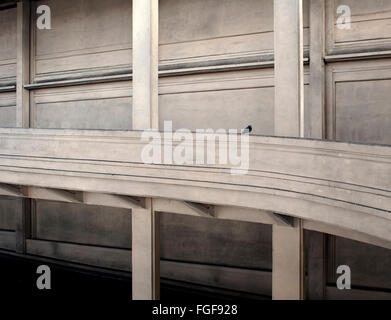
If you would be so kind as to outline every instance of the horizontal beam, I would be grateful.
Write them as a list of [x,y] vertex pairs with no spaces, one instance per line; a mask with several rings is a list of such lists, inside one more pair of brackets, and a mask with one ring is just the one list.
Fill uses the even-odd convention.
[[186,201],[183,203],[197,214],[202,217],[213,217],[214,210],[213,206],[204,204]]
[[364,52],[347,53],[328,55],[324,57],[325,62],[329,63],[334,62],[352,61],[361,60],[376,59],[391,58],[391,49],[386,51]]
[[21,190],[21,188],[17,186],[5,184],[0,184],[0,195],[3,196],[21,197],[25,197],[25,196]]
[[153,208],[155,212],[168,213],[172,213],[186,215],[195,216],[199,216],[198,213],[193,210],[188,206],[186,205],[184,201],[180,201],[168,199],[158,198],[154,198],[153,201]]
[[82,192],[73,192],[65,190],[45,188],[35,187],[22,187],[21,189],[24,196],[28,198],[35,199],[55,201],[73,203],[82,203]]
[[10,86],[0,86],[0,93],[8,92],[12,92],[16,91],[16,86],[14,85]]
[[132,80],[132,74],[126,73],[127,74],[122,74],[106,76],[105,75],[94,77],[72,78],[74,79],[58,80],[44,81],[36,83],[24,85],[24,89],[29,90],[33,90],[49,88],[53,88],[73,86],[79,85],[94,84],[111,82],[116,81],[128,81]]
[[108,194],[93,193],[89,192],[83,192],[83,203],[89,205],[105,206],[118,208],[131,209],[140,209],[145,208],[145,199],[138,197],[124,196],[120,195]]
[[238,221],[271,225],[275,224],[285,226],[288,224],[284,221],[278,219],[274,213],[262,210],[231,206],[211,205],[209,206],[214,208],[210,212],[206,207],[203,215],[191,205],[188,202],[169,199],[155,198],[153,202],[154,211],[161,212],[179,214],[193,216],[200,216],[217,219]]
[[135,197],[122,195],[98,193],[89,192],[73,191],[50,188],[35,187],[27,186],[19,186],[4,184],[0,184],[0,196],[7,196],[54,201],[62,202],[75,203],[90,205],[103,206],[128,209],[140,209],[145,208],[145,199],[141,197]]
[[[229,59],[201,62],[203,63],[184,63],[160,65],[159,68],[159,77],[169,77],[183,75],[199,74],[203,73],[222,72],[244,70],[255,69],[274,68],[274,61],[272,56],[264,55],[257,55],[252,57]],[[35,90],[49,88],[54,88],[81,85],[104,83],[116,81],[131,81],[133,78],[132,69],[127,68],[120,71],[116,74],[112,74],[108,75],[104,73],[96,76],[73,77],[67,78],[44,80],[34,83],[24,85],[24,89],[29,90]],[[4,90],[15,91],[17,87],[13,86],[14,87],[4,87]],[[309,64],[309,58],[304,58],[304,64]],[[0,93],[2,89],[0,86]]]

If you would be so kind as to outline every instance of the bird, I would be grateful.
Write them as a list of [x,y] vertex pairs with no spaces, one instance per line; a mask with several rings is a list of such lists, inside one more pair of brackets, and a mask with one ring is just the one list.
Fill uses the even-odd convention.
[[249,125],[244,129],[242,130],[242,134],[247,134],[251,133],[253,129],[252,126],[253,125]]

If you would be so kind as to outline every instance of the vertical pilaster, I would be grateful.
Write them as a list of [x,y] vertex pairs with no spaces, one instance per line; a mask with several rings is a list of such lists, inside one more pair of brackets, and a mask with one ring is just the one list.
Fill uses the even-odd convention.
[[158,129],[158,12],[158,0],[133,0],[133,68],[133,130]]
[[133,300],[156,300],[160,298],[160,265],[159,242],[159,216],[157,212],[154,212],[152,205],[152,199],[146,199],[145,209],[133,209],[132,212],[132,292]]
[[29,83],[30,79],[30,0],[21,0],[17,2],[17,51],[16,94],[16,127],[28,128],[30,125],[29,117],[30,107],[30,94],[28,90],[24,89],[24,85]]
[[326,278],[326,235],[322,233],[318,232],[310,231],[306,231],[306,242],[308,245],[308,291],[308,299],[313,300],[322,300],[325,298]]
[[275,68],[275,135],[293,137],[304,136],[304,87],[303,46],[303,11],[302,0],[274,0],[274,44]]
[[[158,0],[133,0],[133,114],[133,130],[158,129],[158,17],[159,13]],[[132,294],[134,300],[148,300],[159,299],[160,289],[160,265],[159,242],[159,215],[152,210],[152,199],[146,199],[145,209],[132,209]]]
[[[325,66],[324,58],[325,54],[325,39],[326,1],[322,0],[310,0],[310,76],[309,99],[308,110],[306,110],[306,129],[305,136],[311,138],[321,139],[325,138],[325,109],[326,97],[325,88],[326,83]],[[307,232],[308,254],[308,299],[315,300],[323,300],[325,297],[326,275],[326,265],[327,261],[326,246],[326,235],[316,232]]]
[[[303,44],[303,5],[302,0],[274,0],[274,40],[275,68],[275,136],[304,137],[304,87]],[[304,285],[305,281],[304,268],[303,229],[301,220],[295,220],[294,227],[285,227],[273,225],[273,273],[272,277],[273,299],[284,300],[293,300],[304,299]]]
[[325,64],[324,60],[325,50],[325,0],[311,0],[310,3],[310,82],[309,107],[306,111],[306,131],[305,136],[307,137],[321,139],[325,137],[324,131],[325,127],[324,123],[325,119]]
[[20,205],[17,211],[17,214],[15,218],[16,222],[16,228],[15,232],[16,238],[16,252],[22,254],[26,252],[26,239],[30,238],[31,232],[31,199],[20,199],[18,202]]
[[304,300],[305,293],[304,250],[304,234],[301,220],[295,219],[293,227],[286,227],[273,225],[273,258],[272,281],[272,295],[274,300]]

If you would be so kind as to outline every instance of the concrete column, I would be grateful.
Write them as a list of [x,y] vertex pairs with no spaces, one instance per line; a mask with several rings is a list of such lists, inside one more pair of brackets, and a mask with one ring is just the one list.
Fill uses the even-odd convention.
[[304,80],[303,57],[303,25],[302,0],[274,0],[274,42],[275,62],[275,136],[287,136],[291,137],[304,136]]
[[133,59],[133,130],[158,129],[158,0],[133,0],[133,51],[132,53]]
[[17,59],[16,90],[16,127],[28,128],[30,126],[29,115],[30,110],[29,106],[30,102],[30,95],[28,90],[24,89],[24,85],[30,83],[30,5],[30,1],[26,0],[17,1]]
[[[274,0],[274,32],[275,72],[275,136],[304,137],[304,78],[303,55],[303,13],[302,0]],[[301,220],[295,220],[294,227],[285,227],[273,225],[273,273],[272,277],[273,293],[273,299],[295,300],[304,298],[304,280],[303,228]]]
[[145,209],[133,209],[132,212],[132,294],[133,300],[156,300],[160,298],[160,265],[159,242],[159,215],[153,211],[152,204],[152,199],[146,199]]
[[305,280],[304,265],[304,234],[301,220],[295,218],[294,227],[285,227],[273,225],[273,259],[272,282],[272,296],[274,300],[299,300],[304,299],[305,288],[304,287]]
[[309,106],[305,113],[306,124],[305,137],[321,139],[325,137],[325,127],[324,123],[325,119],[325,66],[324,58],[325,52],[325,0],[311,0],[310,3],[310,83]]
[[[158,129],[158,13],[158,0],[133,0],[133,113],[133,130]],[[132,288],[134,300],[146,300],[159,299],[160,289],[160,266],[159,243],[159,223],[158,214],[153,211],[151,199],[146,199],[146,209],[138,209],[132,210]]]

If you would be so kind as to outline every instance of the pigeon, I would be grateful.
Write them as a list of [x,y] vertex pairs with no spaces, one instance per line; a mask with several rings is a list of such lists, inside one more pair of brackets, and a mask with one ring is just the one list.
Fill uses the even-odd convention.
[[242,130],[242,134],[247,134],[251,133],[253,129],[251,125],[248,126],[244,129]]

